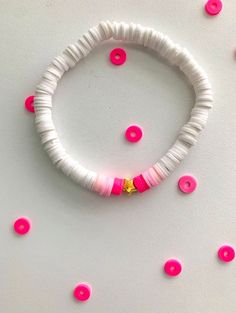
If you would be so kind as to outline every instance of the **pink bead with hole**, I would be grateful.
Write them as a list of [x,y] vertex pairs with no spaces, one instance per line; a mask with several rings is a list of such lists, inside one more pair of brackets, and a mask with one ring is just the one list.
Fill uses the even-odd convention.
[[208,0],[206,4],[205,5],[205,9],[206,13],[213,16],[214,15],[215,15],[219,14],[222,9],[223,5],[221,1],[219,0]]
[[231,262],[235,257],[235,251],[233,247],[229,245],[224,245],[220,247],[218,251],[218,255],[219,259],[223,262]]
[[197,186],[197,182],[195,178],[194,177],[189,175],[185,175],[180,178],[178,182],[179,189],[184,193],[190,193],[194,192]]
[[110,53],[110,61],[115,65],[121,65],[125,63],[126,59],[126,53],[124,49],[120,48],[117,48],[113,49]]
[[26,98],[25,101],[25,109],[30,112],[33,113],[35,112],[34,105],[34,96],[30,96]]
[[138,126],[136,125],[132,125],[130,126],[126,129],[125,136],[128,141],[134,143],[138,142],[142,137],[143,135],[142,129]]
[[164,265],[164,269],[165,273],[169,276],[176,276],[180,274],[182,270],[182,266],[180,262],[176,259],[170,259],[166,261]]
[[91,286],[87,283],[79,283],[75,288],[73,294],[76,300],[80,301],[81,302],[87,301],[90,298],[92,290]]
[[29,219],[25,217],[21,217],[17,219],[14,223],[13,228],[14,226],[14,231],[19,235],[24,235],[28,233],[31,227],[31,224]]

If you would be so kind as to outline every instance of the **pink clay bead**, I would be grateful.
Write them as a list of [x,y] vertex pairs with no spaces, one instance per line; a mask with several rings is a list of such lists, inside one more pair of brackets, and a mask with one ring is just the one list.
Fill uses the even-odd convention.
[[106,193],[104,195],[108,197],[111,196],[111,192],[113,187],[114,179],[110,177],[107,177],[106,180],[107,187],[106,189]]
[[97,193],[102,194],[103,188],[104,188],[104,184],[103,175],[98,174],[96,180],[95,185],[94,183],[94,188]]
[[151,185],[149,174],[148,171],[146,171],[142,173],[142,175],[145,181],[149,187],[152,187],[152,183]]
[[111,193],[115,195],[121,195],[121,194],[123,190],[124,183],[124,179],[119,178],[115,178],[114,181]]
[[148,170],[153,183],[153,186],[157,186],[160,182],[161,180],[157,174],[153,167],[150,167],[152,168],[148,168],[150,169]]
[[149,189],[150,189],[150,188],[146,182],[142,175],[138,175],[140,176],[136,176],[133,180],[134,185],[139,192],[141,193]]
[[159,183],[158,177],[156,173],[152,167],[150,168],[146,171],[143,173],[142,174],[145,180],[149,186],[149,187],[153,187],[158,185]]
[[105,196],[107,195],[108,189],[109,185],[108,187],[108,177],[107,177],[103,175],[101,175],[101,186],[100,195]]
[[158,176],[159,178],[160,176],[160,180],[163,180],[165,177],[161,170],[155,165],[154,164],[153,168],[156,172]]

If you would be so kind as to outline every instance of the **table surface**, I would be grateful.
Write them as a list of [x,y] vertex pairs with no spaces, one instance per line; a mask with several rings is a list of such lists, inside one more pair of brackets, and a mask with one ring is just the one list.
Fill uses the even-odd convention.
[[[206,16],[203,9],[204,1],[167,0],[125,1],[63,0],[15,1],[0,0],[1,104],[0,126],[1,156],[0,241],[1,252],[0,265],[0,299],[2,311],[8,313],[144,313],[236,313],[236,261],[226,265],[220,263],[216,257],[217,248],[222,244],[229,243],[236,246],[236,157],[236,112],[235,103],[236,61],[233,54],[236,44],[235,1],[225,1],[222,13],[215,17]],[[141,195],[106,199],[82,189],[54,168],[43,150],[34,126],[34,116],[23,109],[24,98],[33,93],[42,73],[51,60],[92,26],[106,19],[139,23],[163,32],[190,51],[206,71],[213,86],[215,103],[206,128],[186,159],[168,179],[156,189]],[[194,93],[182,74],[158,58],[152,53],[135,45],[109,42],[98,47],[60,82],[54,98],[53,114],[60,138],[70,154],[87,167],[107,174],[127,176],[136,174],[155,162],[175,140],[178,130],[187,119],[194,101]],[[178,177],[186,173],[194,174],[198,181],[198,188],[195,193],[185,196],[177,190]],[[163,262],[170,257],[177,257],[183,262],[183,273],[173,280],[165,277],[162,270]],[[93,293],[89,302],[81,304],[73,300],[72,293],[74,286],[81,281],[87,281],[92,285]],[[12,231],[12,222],[21,215],[30,217],[33,229],[27,236],[18,238]],[[131,145],[124,141],[123,133],[127,126],[134,123],[143,127],[145,137],[137,144]],[[115,67],[108,62],[109,51],[117,46],[126,48],[128,60],[124,66]]]

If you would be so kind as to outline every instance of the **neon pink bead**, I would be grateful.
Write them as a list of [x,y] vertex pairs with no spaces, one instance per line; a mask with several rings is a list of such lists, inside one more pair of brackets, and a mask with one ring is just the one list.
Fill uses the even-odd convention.
[[90,285],[86,283],[79,283],[75,288],[73,293],[76,300],[83,302],[88,300],[89,299],[91,295],[92,289]]
[[139,126],[135,125],[132,125],[130,126],[126,129],[125,136],[127,140],[133,143],[137,142],[142,138],[143,132],[142,134],[142,130]]
[[205,5],[205,10],[207,14],[211,15],[215,15],[219,14],[222,9],[223,5],[221,1],[219,0],[208,0],[206,4]]
[[218,251],[218,256],[221,261],[226,262],[231,262],[235,257],[235,251],[233,247],[229,245],[224,245],[220,247]]
[[124,49],[120,48],[117,48],[113,49],[110,53],[110,61],[115,65],[121,65],[125,63],[126,59],[126,53]]
[[114,181],[112,190],[112,194],[116,195],[120,195],[122,193],[124,185],[124,179],[119,178],[115,178]]
[[21,217],[19,218],[15,221],[13,226],[15,231],[18,235],[24,235],[28,233],[31,227],[31,223],[30,223],[29,219],[28,219],[25,217]]
[[133,180],[134,185],[139,192],[141,193],[149,189],[150,189],[150,188],[146,182],[142,175],[138,175],[140,176],[136,176]]
[[191,193],[195,190],[197,186],[197,182],[195,178],[189,175],[185,175],[180,178],[178,182],[179,189],[184,193]]
[[26,98],[25,101],[25,109],[32,113],[33,113],[35,112],[34,105],[33,106],[34,102],[34,96],[30,96]]
[[176,276],[180,274],[182,270],[182,266],[180,262],[178,260],[174,259],[169,259],[169,261],[168,259],[164,265],[164,270],[167,275],[172,276]]

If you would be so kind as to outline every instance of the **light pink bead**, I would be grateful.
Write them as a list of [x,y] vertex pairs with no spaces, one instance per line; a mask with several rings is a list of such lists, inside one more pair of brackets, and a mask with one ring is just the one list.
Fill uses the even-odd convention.
[[149,187],[153,187],[158,185],[159,184],[158,177],[154,169],[152,167],[150,168],[146,171],[142,173],[143,176],[145,180],[149,186]]
[[182,266],[180,262],[178,260],[174,259],[169,259],[169,261],[168,259],[164,265],[164,269],[165,273],[169,276],[176,276],[180,274],[182,270]]
[[150,188],[152,186],[150,180],[148,171],[146,171],[142,173],[142,175],[145,181]]
[[95,184],[94,185],[94,190],[101,195],[102,195],[102,194],[104,191],[105,180],[103,175],[99,174],[98,173]]
[[110,177],[106,177],[106,190],[104,194],[104,196],[105,196],[109,197],[111,194],[112,189],[114,181],[114,179]]
[[134,187],[135,186],[137,190],[141,193],[149,189],[150,189],[150,188],[145,180],[142,175],[138,175],[140,176],[135,176],[137,177],[133,178]]
[[18,235],[24,235],[28,233],[31,227],[31,224],[29,219],[25,217],[21,217],[19,218],[15,221],[13,226],[15,231]]
[[88,300],[89,299],[91,295],[92,289],[90,285],[86,283],[79,283],[75,288],[73,294],[76,300],[83,302]]
[[153,168],[156,172],[160,180],[161,181],[165,179],[165,176],[163,172],[159,169],[157,165],[154,165]]
[[95,182],[93,188],[96,192],[103,196],[110,196],[111,194],[112,189],[113,185],[113,178],[99,174],[98,174]]
[[112,190],[112,194],[117,195],[121,195],[121,194],[123,190],[124,184],[124,179],[119,178],[115,178],[114,181]]
[[235,251],[233,247],[229,245],[224,245],[220,247],[218,251],[218,256],[221,261],[226,262],[231,262],[235,257]]
[[152,176],[152,179],[155,184],[156,185],[157,185],[161,182],[161,178],[159,177],[157,173],[153,167],[152,167],[150,168],[149,169],[149,173],[151,178]]

